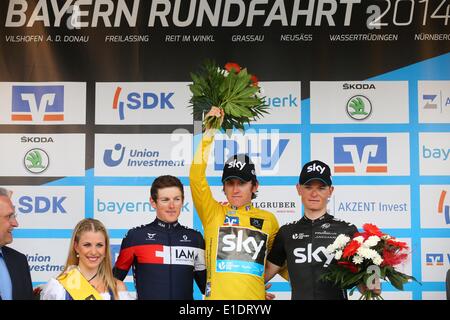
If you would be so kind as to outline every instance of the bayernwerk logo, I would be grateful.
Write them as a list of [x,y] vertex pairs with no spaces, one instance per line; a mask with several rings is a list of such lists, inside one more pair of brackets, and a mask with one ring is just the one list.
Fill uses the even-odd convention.
[[48,168],[49,164],[49,157],[47,153],[43,150],[39,148],[35,148],[30,150],[25,154],[24,159],[24,164],[26,169],[30,172],[36,174],[42,173],[43,172]]
[[364,120],[369,117],[372,111],[372,106],[370,100],[366,97],[361,95],[357,95],[350,98],[346,105],[346,109],[347,113],[352,119],[357,120]]

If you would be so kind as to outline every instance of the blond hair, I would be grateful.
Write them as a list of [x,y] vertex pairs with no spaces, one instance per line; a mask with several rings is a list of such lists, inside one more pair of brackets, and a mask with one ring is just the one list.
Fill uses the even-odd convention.
[[98,276],[107,289],[111,289],[114,295],[115,299],[118,299],[118,295],[116,281],[113,275],[112,268],[109,236],[106,229],[102,222],[96,219],[87,218],[80,221],[76,226],[73,232],[70,244],[67,260],[63,271],[60,275],[64,274],[68,270],[69,266],[78,265],[79,263],[79,259],[75,250],[75,244],[78,244],[82,234],[89,231],[96,232],[102,232],[105,238],[105,255],[98,269]]

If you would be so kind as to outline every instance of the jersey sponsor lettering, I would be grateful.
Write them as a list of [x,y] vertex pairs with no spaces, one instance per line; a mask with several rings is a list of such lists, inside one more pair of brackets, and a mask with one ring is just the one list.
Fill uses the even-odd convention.
[[228,227],[219,227],[218,247],[216,265],[216,272],[229,272],[249,274],[258,276],[262,276],[264,269],[264,260],[267,249],[268,234],[259,231],[246,228],[228,226]]

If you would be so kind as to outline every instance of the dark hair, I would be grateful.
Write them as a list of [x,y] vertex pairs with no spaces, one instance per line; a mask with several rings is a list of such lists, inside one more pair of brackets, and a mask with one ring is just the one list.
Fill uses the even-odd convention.
[[184,200],[184,190],[183,185],[180,180],[176,177],[169,175],[163,175],[158,177],[154,180],[152,184],[150,194],[151,192],[151,197],[155,202],[157,201],[158,191],[160,189],[172,187],[176,187],[180,190],[182,195],[182,199]]
[[[255,185],[259,182],[258,181],[256,177],[252,177],[252,179],[250,180],[252,184],[252,188],[254,186],[257,186]],[[253,199],[251,200],[256,199],[257,195],[257,194],[252,192],[252,196],[251,199]],[[224,183],[223,181],[223,187],[222,191],[224,192],[225,181]]]

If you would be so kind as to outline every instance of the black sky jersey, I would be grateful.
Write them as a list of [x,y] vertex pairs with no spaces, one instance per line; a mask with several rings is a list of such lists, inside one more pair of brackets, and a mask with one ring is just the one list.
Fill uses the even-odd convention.
[[201,233],[181,225],[177,222],[171,224],[155,219],[152,223],[129,230],[122,242],[120,253],[114,268],[114,276],[121,280],[125,278],[131,266],[133,267],[133,274],[138,300],[145,300],[155,299],[162,300],[174,299],[181,300],[193,300],[193,283],[194,279],[204,295],[206,280],[206,272],[204,254],[204,240]]
[[346,291],[333,286],[332,284],[319,279],[329,265],[336,262],[333,255],[328,255],[325,250],[328,245],[332,244],[339,234],[344,234],[350,237],[358,231],[355,225],[336,219],[328,213],[313,221],[309,219],[305,216],[296,222],[282,226],[279,230],[268,258],[270,262],[278,266],[282,266],[287,261],[289,277],[292,289],[292,300],[306,300],[347,299]]

